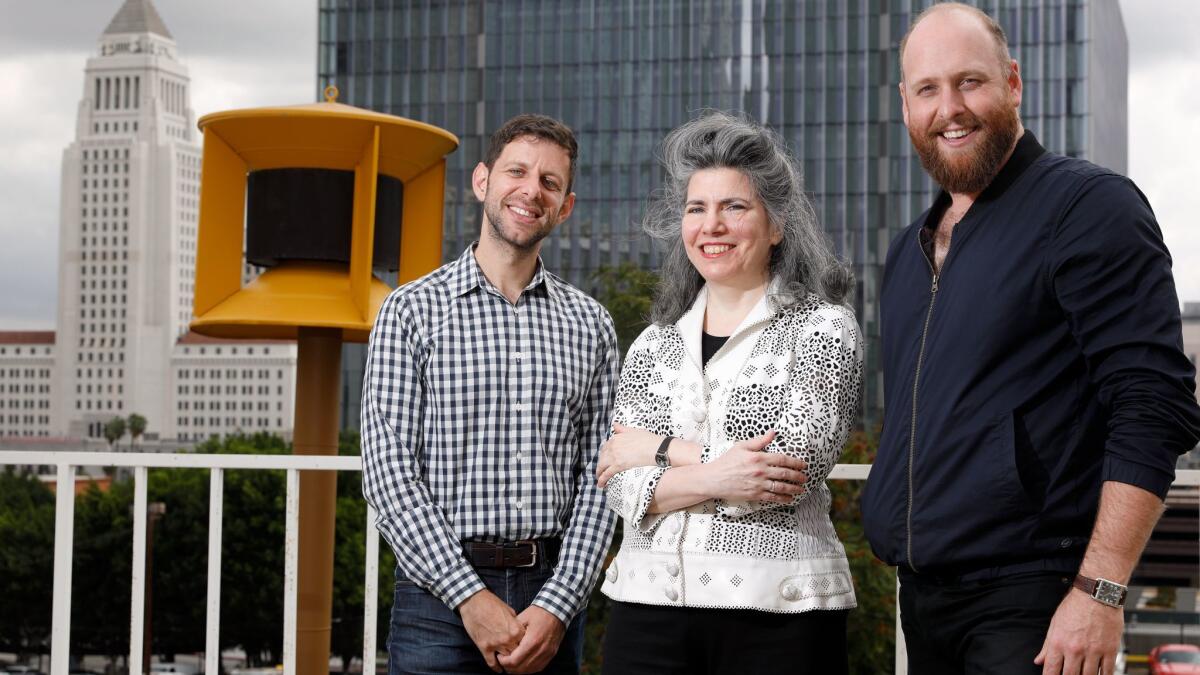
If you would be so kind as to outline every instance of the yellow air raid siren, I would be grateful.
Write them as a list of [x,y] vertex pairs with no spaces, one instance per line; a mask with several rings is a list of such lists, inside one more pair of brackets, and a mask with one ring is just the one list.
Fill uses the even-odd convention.
[[[193,330],[209,336],[231,338],[297,339],[300,327],[337,329],[343,341],[365,342],[377,311],[390,289],[372,271],[397,271],[400,284],[416,278],[440,265],[446,155],[458,147],[456,136],[432,125],[336,103],[337,89],[329,86],[324,103],[218,112],[199,119],[204,141],[202,168]],[[243,262],[267,268],[258,278],[243,286]]]
[[[340,349],[343,341],[366,342],[375,317],[390,288],[373,274],[373,270],[397,271],[401,284],[434,269],[440,263],[446,155],[458,147],[457,137],[431,125],[336,103],[337,88],[327,87],[325,103],[221,112],[202,117],[203,150],[193,330],[213,337],[297,340],[294,453],[298,455],[337,455]],[[299,517],[295,672],[302,675],[327,674],[330,648],[333,553],[336,476],[330,471],[303,471],[299,478]],[[267,269],[243,287],[245,262]]]

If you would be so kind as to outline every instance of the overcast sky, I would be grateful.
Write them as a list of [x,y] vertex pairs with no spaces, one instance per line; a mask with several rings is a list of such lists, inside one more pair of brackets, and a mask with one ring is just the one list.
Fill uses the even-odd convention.
[[[86,59],[93,53],[99,35],[119,6],[121,0],[40,0],[36,2],[3,1],[6,6],[0,29],[0,274],[0,330],[52,328],[55,322],[61,153],[73,139]],[[1181,301],[1200,301],[1200,230],[1195,221],[1200,209],[1200,188],[1195,185],[1200,164],[1200,43],[1193,31],[1200,23],[1200,2],[1189,0],[1120,0],[1130,44],[1129,113],[1130,174],[1151,200],[1174,258],[1174,268]],[[190,71],[196,116],[231,108],[302,103],[315,100],[316,0],[154,0]]]

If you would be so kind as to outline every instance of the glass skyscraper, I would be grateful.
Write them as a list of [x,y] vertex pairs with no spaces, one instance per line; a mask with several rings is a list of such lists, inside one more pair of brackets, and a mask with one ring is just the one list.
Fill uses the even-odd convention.
[[[489,133],[514,113],[539,112],[560,118],[574,128],[580,141],[576,213],[542,248],[547,266],[586,290],[597,267],[631,261],[653,270],[657,256],[638,224],[646,198],[660,182],[655,146],[671,128],[707,109],[740,110],[782,132],[803,165],[807,187],[835,248],[853,263],[859,282],[853,302],[867,340],[867,383],[862,420],[868,427],[878,423],[883,391],[878,362],[878,292],[888,241],[931,203],[935,188],[911,147],[900,113],[898,43],[910,22],[931,0],[319,0],[318,90],[336,83],[343,102],[436,124],[460,136],[462,146],[448,161],[444,255],[452,259],[478,235],[480,211],[469,188],[470,171],[483,155]],[[1117,0],[982,0],[974,3],[1001,20],[1024,78],[1023,120],[1049,150],[1087,158],[1125,173],[1127,44]],[[356,426],[362,350],[347,354],[343,406],[346,426]]]

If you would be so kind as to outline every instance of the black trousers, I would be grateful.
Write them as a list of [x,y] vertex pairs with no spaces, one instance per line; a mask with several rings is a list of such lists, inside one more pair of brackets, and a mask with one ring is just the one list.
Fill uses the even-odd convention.
[[758,675],[792,674],[803,675],[846,675],[848,670],[846,644],[847,610],[817,610],[796,614],[781,614],[751,610],[666,607],[631,603],[613,602],[604,637],[602,673],[613,675],[689,675],[718,674]]
[[1063,597],[1071,589],[1071,574],[1044,572],[1027,573],[987,580],[966,582],[928,577],[901,571],[899,599],[902,625],[908,654],[909,674],[918,675],[1038,675],[1043,669],[1032,662],[1042,647],[1051,619]]

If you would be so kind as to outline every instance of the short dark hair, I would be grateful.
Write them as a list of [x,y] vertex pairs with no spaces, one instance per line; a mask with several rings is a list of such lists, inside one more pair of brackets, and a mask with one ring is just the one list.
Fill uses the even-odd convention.
[[578,152],[578,143],[572,130],[560,121],[545,115],[527,113],[518,115],[509,119],[491,135],[484,163],[490,171],[505,147],[512,141],[525,136],[531,136],[552,142],[567,151],[569,158],[569,171],[566,193],[570,193],[575,175]]

